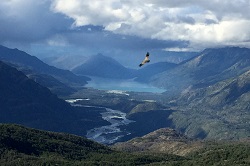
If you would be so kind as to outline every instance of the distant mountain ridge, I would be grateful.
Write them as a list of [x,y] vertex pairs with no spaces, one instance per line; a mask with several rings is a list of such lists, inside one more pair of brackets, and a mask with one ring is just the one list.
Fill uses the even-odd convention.
[[142,82],[146,83],[149,82],[150,78],[155,75],[168,70],[176,66],[176,64],[167,62],[160,62],[146,65],[141,68],[138,67],[138,69],[133,69],[127,68],[123,66],[118,62],[112,58],[110,57],[105,56],[101,54],[100,54],[92,56],[86,62],[72,70],[75,73],[81,75],[94,76],[106,78],[124,79],[128,79],[135,78],[135,81]]
[[154,85],[163,88],[168,89],[169,93],[175,93],[179,94],[182,91],[190,86],[203,87],[207,86],[226,79],[239,75],[246,71],[250,69],[250,49],[245,48],[233,47],[228,47],[224,48],[207,49],[202,52],[197,56],[183,62],[174,68],[165,72],[159,74],[151,77],[150,82]]
[[72,71],[77,74],[81,75],[98,76],[98,77],[113,78],[122,79],[133,78],[135,70],[126,68],[123,66],[118,62],[112,58],[105,56],[101,54],[97,54],[97,55],[92,56],[83,64],[73,69]]
[[[167,118],[172,121],[177,130],[181,131],[190,138],[213,139],[238,139],[250,137],[250,130],[249,126],[250,116],[249,112],[250,108],[250,74],[250,49],[247,48],[231,47],[206,49],[197,56],[185,61],[166,71],[151,77],[150,82],[160,87],[164,87],[167,91],[163,93],[167,96],[163,103],[175,111]],[[139,115],[141,118],[142,114]]]
[[169,70],[177,66],[178,65],[174,63],[164,62],[157,62],[159,63],[149,64],[148,64],[142,68],[138,70],[137,69],[136,76],[137,78],[134,80],[141,82],[147,83],[149,82],[151,77],[153,77],[157,74],[168,71]]
[[10,49],[6,47],[0,45],[0,60],[5,61],[3,62],[14,64],[14,66],[20,70],[24,71],[28,74],[34,75],[34,73],[37,77],[39,74],[48,75],[53,77],[63,83],[67,85],[85,85],[89,79],[89,78],[81,76],[77,76],[71,72],[67,70],[64,70],[53,67],[46,64],[37,58],[17,49]]
[[[42,60],[46,63],[52,66],[63,69],[70,70],[70,71],[78,66],[79,66],[86,62],[93,55],[85,55],[88,53],[83,52],[79,55],[74,55],[69,53],[68,55],[57,55],[49,57],[42,58],[41,60]],[[173,63],[177,64],[198,54],[197,52],[186,52],[166,51],[162,50],[159,52],[155,51],[151,53],[152,63],[166,62]],[[110,53],[109,55],[105,54],[105,56],[111,57],[113,58],[127,68],[129,68],[136,69],[142,60],[144,56],[144,51],[143,53],[139,52],[133,52],[133,50],[131,54],[130,50],[128,54],[128,52],[122,52],[118,55],[115,53]]]
[[61,69],[70,70],[70,71],[75,68],[79,66],[85,62],[88,58],[89,57],[83,56],[79,56],[63,55],[65,56],[61,55],[60,56],[52,57],[43,58],[42,60],[46,63],[52,66],[54,66]]

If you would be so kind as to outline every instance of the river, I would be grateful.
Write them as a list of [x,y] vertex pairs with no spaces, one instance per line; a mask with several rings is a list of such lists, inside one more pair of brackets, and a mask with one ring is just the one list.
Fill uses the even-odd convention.
[[[121,138],[125,136],[130,134],[130,132],[125,129],[121,129],[121,126],[126,125],[127,125],[130,123],[135,122],[126,118],[126,113],[124,113],[118,110],[114,110],[109,108],[101,107],[96,107],[97,108],[103,108],[107,111],[103,112],[101,112],[102,118],[110,123],[110,125],[98,127],[87,131],[87,135],[86,136],[87,138],[103,144],[112,144],[114,143]],[[72,106],[93,107],[94,107],[96,106],[88,106],[76,104],[74,103],[81,100],[88,100],[86,99],[72,99],[70,100],[65,100],[70,103],[71,103]]]

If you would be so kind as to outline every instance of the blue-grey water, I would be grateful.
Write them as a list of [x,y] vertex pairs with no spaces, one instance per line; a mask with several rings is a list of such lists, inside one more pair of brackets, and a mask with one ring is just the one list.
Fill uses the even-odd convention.
[[125,136],[130,134],[129,132],[123,129],[123,131],[120,127],[120,126],[127,125],[132,122],[135,122],[126,118],[126,113],[124,113],[120,111],[107,108],[106,107],[106,112],[101,113],[103,119],[111,123],[112,124],[108,125],[92,129],[87,131],[87,133],[86,137],[97,142],[105,144],[110,144],[114,143],[121,138]]
[[112,79],[97,77],[90,77],[91,79],[86,86],[86,87],[90,87],[101,90],[118,90],[125,91],[144,92],[161,93],[167,90],[164,89],[162,89],[146,84],[137,82],[132,79]]
[[101,108],[105,108],[106,111],[104,112],[100,112],[102,118],[110,123],[110,125],[107,125],[99,127],[94,128],[87,131],[87,133],[86,137],[97,142],[105,144],[112,144],[119,140],[121,138],[125,136],[130,134],[130,132],[126,130],[121,128],[121,126],[127,125],[130,123],[135,122],[126,118],[126,113],[124,113],[118,110],[114,110],[109,108],[104,107],[84,105],[76,104],[77,101],[86,100],[90,100],[88,99],[68,99],[70,100],[65,100],[73,106],[80,107],[90,107]]

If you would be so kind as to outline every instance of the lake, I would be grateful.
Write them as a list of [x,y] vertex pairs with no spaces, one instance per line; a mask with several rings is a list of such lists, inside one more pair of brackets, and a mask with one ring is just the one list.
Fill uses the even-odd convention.
[[101,90],[116,90],[127,91],[140,92],[144,92],[161,93],[167,90],[163,89],[161,89],[148,84],[140,83],[133,80],[135,79],[113,79],[97,77],[92,77],[91,75],[91,82],[90,80],[86,86],[86,87],[90,87]]

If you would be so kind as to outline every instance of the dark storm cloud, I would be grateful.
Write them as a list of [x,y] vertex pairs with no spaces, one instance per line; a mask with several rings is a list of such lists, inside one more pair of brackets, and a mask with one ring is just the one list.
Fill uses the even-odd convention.
[[142,38],[137,36],[121,35],[112,33],[104,30],[100,30],[102,28],[98,28],[99,30],[97,31],[80,31],[72,33],[72,32],[65,35],[66,36],[69,43],[73,43],[80,46],[85,47],[91,47],[94,49],[126,49],[135,50],[158,49],[162,49],[170,47],[185,47],[189,44],[188,43],[187,41],[170,41],[154,39]]
[[60,14],[56,14],[50,11],[50,1],[46,0],[43,0],[39,2],[35,1],[28,0],[20,1],[17,0],[12,2],[0,2],[0,20],[1,24],[0,29],[0,37],[1,35],[0,42],[23,42],[25,43],[36,42],[40,40],[43,40],[57,33],[62,33],[66,31],[71,26],[72,22],[69,18],[65,20],[65,16]]
[[135,0],[123,0],[119,1],[115,0],[93,0],[91,1],[83,0],[3,0],[0,3],[0,44],[16,45],[18,43],[30,45],[39,45],[50,48],[54,47],[64,49],[76,47],[87,49],[92,51],[123,50],[156,50],[198,50],[219,45],[240,45],[250,47],[250,32],[249,28],[250,22],[250,1],[246,0],[239,0],[223,1],[213,0],[209,1],[185,0],[168,1],[162,0],[147,0],[143,1]]

